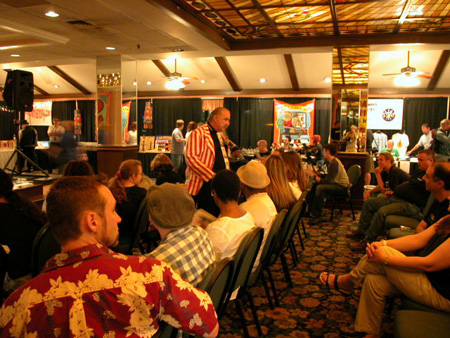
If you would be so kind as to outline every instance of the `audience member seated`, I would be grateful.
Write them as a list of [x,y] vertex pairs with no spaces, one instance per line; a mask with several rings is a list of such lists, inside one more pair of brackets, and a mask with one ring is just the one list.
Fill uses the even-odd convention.
[[173,165],[171,159],[167,155],[163,154],[158,154],[151,163],[151,169],[157,173],[156,185],[160,185],[164,183],[185,183],[179,173],[173,170]]
[[117,202],[116,210],[122,220],[119,225],[120,243],[128,243],[132,240],[133,228],[137,212],[140,205],[146,194],[146,190],[137,186],[141,181],[143,172],[141,162],[137,160],[127,160],[122,162],[116,175],[109,183],[109,187]]
[[381,153],[386,152],[392,155],[393,157],[398,158],[400,155],[398,150],[394,148],[394,142],[393,140],[389,140],[387,143],[387,147],[382,149],[381,152]]
[[220,214],[219,218],[208,225],[206,230],[211,240],[218,259],[234,256],[242,238],[248,231],[255,227],[252,215],[244,209],[238,205],[238,201],[240,192],[240,180],[236,173],[230,170],[225,169],[218,172],[212,180],[212,194],[215,202],[220,210]]
[[289,136],[285,136],[282,142],[284,142],[283,143],[279,149],[284,152],[287,151],[294,151],[294,149],[291,144],[291,137]]
[[48,261],[43,273],[31,280],[8,298],[0,310],[0,337],[43,337],[55,334],[61,337],[125,337],[132,336],[153,337],[159,328],[159,320],[166,321],[172,325],[194,335],[216,337],[218,332],[217,316],[210,298],[205,291],[196,289],[186,282],[165,263],[149,258],[114,253],[108,249],[118,243],[118,224],[120,218],[115,211],[116,202],[110,191],[93,177],[65,177],[54,183],[48,195],[48,218],[51,230],[62,248],[62,253],[55,256]]
[[193,199],[185,187],[178,184],[165,183],[160,186],[151,186],[147,194],[147,206],[149,213],[149,218],[151,223],[158,231],[161,237],[161,241],[158,247],[152,252],[145,255],[170,264],[174,271],[194,286],[200,282],[209,266],[215,262],[216,258],[212,243],[206,231],[198,226],[193,226],[192,222],[195,210],[195,204]]
[[321,135],[314,135],[312,139],[310,150],[312,155],[314,155],[317,164],[322,165],[324,164],[324,158],[323,147],[321,143]]
[[267,187],[267,192],[277,208],[277,213],[284,209],[289,209],[295,204],[296,200],[295,196],[292,190],[289,185],[287,174],[286,166],[281,156],[282,155],[273,154],[268,157],[265,163],[268,175],[270,179],[270,183]]
[[268,149],[268,145],[266,140],[259,140],[257,143],[258,152],[256,153],[256,157],[259,158],[265,158],[271,155],[271,150]]
[[324,157],[328,162],[328,172],[326,176],[322,177],[317,175],[315,172],[311,171],[310,175],[314,176],[315,184],[313,190],[312,204],[309,210],[309,214],[313,219],[308,223],[312,224],[316,224],[322,221],[321,219],[324,200],[326,196],[332,196],[338,198],[342,198],[346,197],[348,193],[348,189],[351,185],[344,167],[341,162],[336,156],[338,149],[335,143],[331,144],[327,144],[324,148],[325,152]]
[[236,146],[234,146],[231,150],[231,157],[229,157],[230,169],[236,172],[240,167],[244,165],[248,162],[242,154],[242,152],[240,148]]
[[374,169],[376,175],[377,181],[377,186],[369,191],[365,192],[364,196],[364,200],[368,200],[371,196],[371,194],[378,193],[384,193],[386,189],[392,191],[394,191],[398,185],[408,180],[410,176],[406,172],[399,168],[395,166],[394,159],[392,155],[386,152],[382,152],[378,157],[377,164],[378,162],[378,167]]
[[[265,166],[259,162],[255,161],[252,161],[238,169],[237,174],[241,183],[241,189],[246,198],[246,202],[239,205],[244,209],[249,212],[252,216],[256,227],[261,227],[264,231],[264,236],[261,244],[260,255],[262,252],[273,222],[277,215],[277,211],[275,205],[265,190],[270,183]],[[259,255],[258,255],[254,265],[254,270],[259,264]]]
[[397,215],[409,217],[419,216],[420,210],[424,208],[430,194],[426,189],[426,185],[423,179],[427,170],[434,164],[434,152],[430,150],[423,150],[418,155],[418,170],[406,181],[398,185],[391,196],[387,191],[385,196],[381,195],[365,200],[358,225],[358,229],[348,236],[361,241],[351,246],[356,250],[365,250],[366,244],[376,240],[378,236],[382,235],[384,228],[385,220],[388,215]]
[[65,165],[63,169],[62,176],[94,176],[95,174],[93,169],[89,162],[81,160],[71,160]]
[[289,185],[293,192],[296,200],[298,200],[302,192],[306,190],[307,183],[308,179],[305,173],[302,160],[300,156],[297,152],[291,152],[285,152],[282,154],[282,158],[286,166],[287,173],[287,177],[289,182]]
[[8,277],[5,286],[6,291],[11,291],[27,281],[31,278],[31,252],[34,239],[36,235],[45,222],[45,215],[39,210],[35,204],[13,191],[13,182],[10,176],[0,169],[0,245],[7,246],[9,251],[8,255],[7,270]]
[[[365,338],[379,337],[386,300],[386,298],[403,294],[411,300],[442,311],[450,312],[450,262],[448,258],[450,254],[450,216],[447,216],[422,232],[414,235],[386,241],[374,242],[367,247],[366,254],[349,274],[339,276],[326,272],[320,274],[320,282],[345,294],[350,294],[354,288],[362,285],[362,289],[354,327],[355,331],[365,333]],[[417,252],[416,256],[406,256],[401,252]]]

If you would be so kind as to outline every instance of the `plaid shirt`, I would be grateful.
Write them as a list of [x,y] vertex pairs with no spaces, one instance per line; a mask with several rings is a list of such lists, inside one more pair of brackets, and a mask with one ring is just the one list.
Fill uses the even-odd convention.
[[171,231],[155,250],[147,255],[156,259],[170,264],[174,271],[175,271],[187,281],[195,285],[199,283],[208,267],[216,261],[216,257],[212,243],[206,231],[197,226],[190,225]]

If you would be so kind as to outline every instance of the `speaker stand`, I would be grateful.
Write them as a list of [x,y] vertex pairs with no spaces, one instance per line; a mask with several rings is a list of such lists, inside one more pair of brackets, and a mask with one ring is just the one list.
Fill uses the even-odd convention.
[[[36,168],[45,176],[40,176],[34,175],[32,176],[41,177],[45,177],[49,178],[51,176],[45,172],[41,167],[25,155],[21,150],[17,149],[17,145],[16,148],[9,158],[5,165],[3,169],[3,171],[11,171],[13,175],[22,175],[21,171],[15,169],[18,167],[18,163],[20,160],[20,156],[24,159],[35,168]],[[14,169],[9,169],[8,166],[12,160],[13,160],[15,155],[17,155],[16,163],[15,164],[13,168]]]

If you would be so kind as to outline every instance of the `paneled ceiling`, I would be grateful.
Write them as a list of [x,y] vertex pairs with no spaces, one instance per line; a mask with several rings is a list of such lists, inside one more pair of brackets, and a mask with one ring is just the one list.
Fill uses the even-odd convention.
[[[177,55],[177,70],[182,76],[195,77],[185,89],[174,94],[184,95],[222,95],[280,93],[287,94],[330,93],[331,84],[324,79],[332,76],[333,47],[359,46],[366,45],[370,47],[369,93],[393,93],[450,94],[450,67],[447,61],[450,55],[450,0],[300,0],[89,0],[0,0],[0,64],[3,69],[21,69],[33,72],[37,97],[82,97],[96,92],[96,57],[118,53],[124,56],[123,77],[123,91],[127,93],[138,91],[141,95],[175,95],[165,88],[166,80],[163,73],[173,73],[175,64],[173,57]],[[434,79],[422,79],[418,89],[399,90],[394,86],[393,77],[381,74],[400,72],[400,68],[407,67],[407,50],[411,51],[410,65],[431,75],[435,74]],[[4,82],[7,74],[3,70],[0,74],[0,87]],[[54,18],[44,16],[49,10],[60,15]],[[113,51],[104,48],[115,47]]]

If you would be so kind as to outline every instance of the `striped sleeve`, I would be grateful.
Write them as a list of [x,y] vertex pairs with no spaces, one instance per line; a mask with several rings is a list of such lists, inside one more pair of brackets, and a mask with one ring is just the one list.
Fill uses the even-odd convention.
[[206,182],[213,178],[215,174],[211,169],[214,159],[212,153],[206,149],[206,145],[204,141],[204,134],[200,128],[191,133],[186,146],[186,152],[185,154],[186,162],[190,170],[197,176]]

